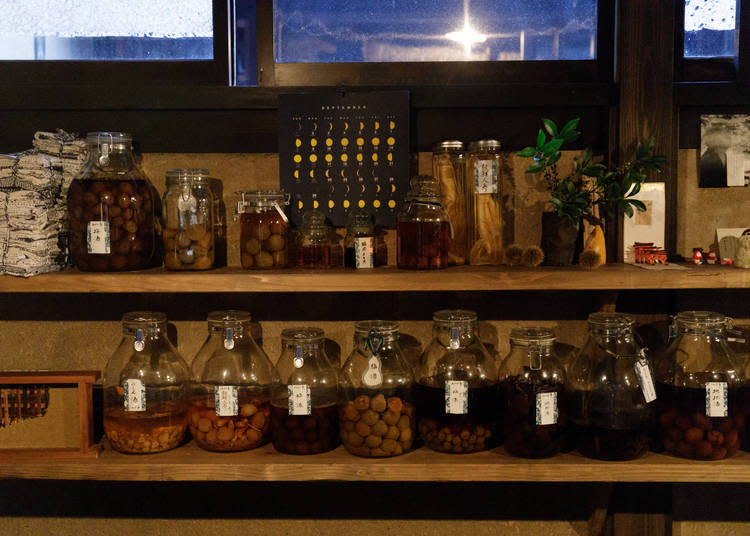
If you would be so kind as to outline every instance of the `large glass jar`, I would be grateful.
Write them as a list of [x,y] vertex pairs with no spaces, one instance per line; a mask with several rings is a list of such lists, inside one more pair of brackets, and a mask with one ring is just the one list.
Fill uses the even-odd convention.
[[162,207],[164,215],[164,223],[162,227],[162,235],[165,251],[164,265],[168,270],[206,270],[213,267],[215,254],[214,213],[214,200],[208,177],[208,169],[171,169],[166,172],[166,189],[163,199]]
[[118,132],[91,132],[87,134],[88,159],[81,172],[71,183],[67,198],[70,256],[72,264],[84,271],[117,271],[142,269],[149,266],[155,249],[155,229],[154,206],[157,201],[153,196],[154,189],[146,176],[136,163],[132,151],[132,139],[130,134]]
[[122,319],[123,339],[107,363],[103,377],[103,422],[105,435],[113,449],[125,453],[153,453],[168,450],[178,446],[183,439],[187,428],[186,409],[186,394],[191,378],[188,366],[167,338],[167,318],[163,313],[144,311],[126,313]]
[[467,160],[467,181],[469,189],[469,220],[471,224],[468,231],[469,263],[473,265],[500,265],[503,261],[503,225],[500,180],[501,143],[496,140],[481,140],[469,144],[469,154]]
[[606,460],[629,460],[643,455],[648,449],[649,443],[648,430],[651,413],[649,402],[655,398],[652,373],[644,351],[633,336],[633,317],[620,313],[596,312],[588,317],[589,335],[585,345],[568,367],[569,420],[575,427],[580,452],[588,457]]
[[554,350],[555,337],[552,329],[537,327],[513,329],[510,336],[511,347],[500,368],[499,374],[501,394],[506,406],[504,418],[504,446],[511,455],[527,458],[545,458],[558,454],[562,444],[567,411],[565,394],[566,374]]
[[450,225],[447,214],[440,200],[440,186],[437,180],[427,175],[421,175],[411,179],[410,184],[411,188],[406,197],[404,207],[397,216],[397,266],[403,269],[438,269],[447,267],[448,244],[450,233]]
[[706,311],[683,311],[674,318],[674,337],[665,352],[659,359],[656,366],[656,375],[658,399],[656,405],[659,435],[667,452],[681,457],[708,460],[717,460],[732,456],[739,448],[744,435],[745,415],[738,393],[744,385],[744,376],[727,344],[725,331],[729,320],[722,314]]
[[448,264],[453,265],[465,265],[467,254],[467,203],[466,166],[463,142],[452,140],[441,142],[434,147],[432,156],[433,174],[440,184],[441,202],[446,211],[450,225],[450,234],[448,242]]
[[289,203],[289,195],[280,190],[260,190],[256,191],[236,191],[238,197],[237,210],[241,224],[241,264],[244,269],[259,269],[282,268],[286,267],[288,255],[288,220],[282,208]]
[[337,410],[338,394],[338,370],[332,366],[324,350],[324,331],[317,328],[289,328],[282,331],[282,351],[276,367],[280,380],[272,389],[272,437],[274,447],[279,451],[292,454],[313,454],[328,451],[339,445],[339,435]]
[[[334,248],[342,249],[332,241],[332,229],[326,222],[326,217],[324,213],[316,208],[304,214],[300,231],[299,242],[297,246],[297,265],[301,268],[329,268],[334,266]],[[339,262],[342,260],[339,255]]]
[[271,421],[270,416],[270,386],[278,380],[274,367],[265,353],[256,343],[251,334],[251,315],[244,311],[225,310],[208,313],[209,336],[191,364],[195,382],[192,388],[188,409],[191,434],[200,447],[214,451],[237,451],[255,448],[268,442],[270,438]]
[[420,435],[425,445],[434,450],[455,453],[465,453],[483,450],[490,447],[495,438],[496,426],[500,416],[496,367],[493,359],[479,340],[477,316],[475,312],[462,310],[442,310],[433,315],[433,338],[421,358],[414,390]]
[[385,457],[399,455],[410,450],[414,440],[416,426],[413,399],[413,374],[398,343],[399,331],[397,322],[372,320],[355,323],[354,348],[340,372],[340,397],[339,414],[342,444],[352,454],[368,457]]

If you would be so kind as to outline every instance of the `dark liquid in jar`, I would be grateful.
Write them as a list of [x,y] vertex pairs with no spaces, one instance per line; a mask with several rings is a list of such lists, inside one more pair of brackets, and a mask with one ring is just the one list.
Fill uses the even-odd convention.
[[273,445],[278,451],[291,454],[313,454],[325,452],[333,449],[339,445],[338,413],[336,404],[328,406],[313,408],[310,415],[289,415],[287,407],[272,406],[271,412]]
[[287,237],[287,224],[276,210],[267,212],[245,213],[241,214],[241,264],[244,269],[259,269],[282,268],[286,266],[288,250]]
[[397,227],[398,254],[397,259],[398,267],[404,269],[438,269],[447,267],[448,238],[450,233],[450,226],[448,222],[398,222]]
[[270,413],[271,408],[268,393],[257,393],[251,394],[240,390],[238,394],[238,416],[217,416],[214,396],[210,395],[193,398],[188,406],[188,411],[191,434],[198,445],[205,449],[215,451],[235,451],[251,449],[261,446],[269,441],[271,424]]
[[301,268],[329,268],[332,266],[331,251],[330,245],[300,245],[297,251],[298,266]]
[[[146,180],[80,180],[76,179],[70,185],[67,201],[69,220],[69,242],[71,262],[82,271],[120,271],[142,269],[149,266],[154,252],[155,237],[154,220],[154,207],[151,187]],[[109,223],[110,254],[88,254],[87,237],[88,224],[93,221],[105,221]]]
[[187,428],[186,412],[183,404],[169,403],[153,404],[148,406],[148,411],[138,412],[125,411],[122,407],[105,409],[103,421],[105,435],[113,449],[122,453],[139,454],[145,454],[165,451],[177,447],[184,438]]

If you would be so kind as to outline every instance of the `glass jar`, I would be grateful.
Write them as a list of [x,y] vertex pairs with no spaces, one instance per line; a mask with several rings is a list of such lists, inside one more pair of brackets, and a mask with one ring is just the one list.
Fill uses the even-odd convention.
[[332,238],[332,229],[326,222],[325,214],[316,208],[304,214],[297,249],[297,265],[301,268],[331,268],[334,264],[333,248],[337,245],[340,252],[340,245],[333,243]]
[[379,247],[377,234],[372,215],[363,209],[356,209],[348,214],[346,228],[347,232],[344,243],[345,250],[344,257],[344,266],[348,268],[371,268],[387,264],[387,249]]
[[654,399],[652,374],[645,353],[633,336],[633,317],[620,313],[596,312],[588,317],[589,334],[586,344],[569,365],[568,374],[569,420],[575,425],[579,451],[587,457],[606,460],[626,460],[638,458],[648,450],[649,442],[648,429],[651,412],[649,402]]
[[107,363],[103,377],[103,423],[105,435],[113,449],[125,453],[154,453],[168,450],[180,445],[187,429],[186,408],[186,392],[192,378],[188,366],[167,338],[167,319],[164,313],[144,311],[126,313],[122,319],[123,339]]
[[475,312],[462,310],[442,310],[433,315],[433,338],[421,358],[414,390],[420,436],[427,447],[441,452],[464,453],[479,451],[490,447],[495,438],[499,404],[496,367],[493,359],[479,340],[477,316]]
[[245,311],[225,310],[211,312],[208,316],[209,336],[193,360],[192,369],[195,381],[192,387],[188,408],[190,431],[197,444],[204,449],[215,451],[240,451],[258,447],[270,441],[270,386],[278,380],[274,367],[265,353],[256,343],[251,334],[251,315]]
[[338,446],[339,437],[337,407],[338,395],[338,371],[331,364],[324,350],[324,331],[317,328],[290,328],[283,331],[281,336],[282,350],[276,367],[280,380],[272,389],[272,433],[273,445],[278,451],[293,454],[314,454],[331,450]]
[[506,405],[503,419],[505,448],[512,455],[527,458],[544,458],[554,456],[560,452],[566,422],[565,371],[554,350],[555,336],[551,329],[538,327],[514,328],[510,336],[511,347],[500,368],[499,375],[501,396]]
[[448,242],[450,234],[450,225],[447,214],[440,201],[440,186],[435,178],[425,175],[421,175],[411,179],[410,184],[411,188],[405,199],[405,204],[397,218],[397,264],[400,269],[440,269],[447,267]]
[[69,225],[70,262],[83,271],[117,271],[142,269],[149,266],[155,249],[155,227],[154,206],[157,201],[153,196],[154,189],[146,176],[136,163],[132,151],[132,139],[130,134],[118,132],[91,132],[87,134],[88,159],[81,172],[72,182],[68,191],[67,206]]
[[288,219],[285,214],[282,207],[289,204],[289,195],[281,190],[258,190],[254,191],[238,191],[237,213],[241,223],[241,264],[244,269],[259,269],[282,268],[286,267],[288,256]]
[[467,205],[466,164],[464,152],[464,144],[460,141],[442,141],[434,147],[432,156],[433,174],[440,184],[441,202],[447,214],[450,225],[450,234],[448,242],[448,265],[462,265],[466,263],[467,249]]
[[368,457],[386,457],[399,455],[411,450],[416,428],[413,400],[413,374],[398,343],[399,331],[397,322],[372,320],[356,322],[355,327],[354,348],[344,365],[339,376],[340,393],[339,420],[342,444],[352,454]]
[[656,373],[658,400],[656,406],[659,434],[667,453],[687,458],[709,460],[723,459],[733,455],[739,448],[744,436],[745,412],[738,395],[745,383],[743,373],[735,362],[735,356],[727,344],[725,331],[731,321],[722,314],[706,311],[683,311],[674,318],[673,330],[674,336],[670,344],[658,361]]
[[223,198],[223,185],[220,179],[209,177],[208,179],[210,188],[213,196],[213,222],[214,234],[215,254],[214,265],[216,268],[225,267],[227,264],[227,230],[226,207]]
[[469,265],[500,265],[503,261],[503,225],[500,180],[499,174],[501,157],[501,143],[496,140],[481,140],[469,144],[469,152],[467,160],[467,179],[469,190],[469,219],[470,223],[468,231]]
[[214,214],[214,201],[208,178],[208,169],[171,169],[166,172],[166,190],[163,197],[164,224],[162,230],[165,253],[164,264],[168,270],[206,270],[213,267],[215,255]]

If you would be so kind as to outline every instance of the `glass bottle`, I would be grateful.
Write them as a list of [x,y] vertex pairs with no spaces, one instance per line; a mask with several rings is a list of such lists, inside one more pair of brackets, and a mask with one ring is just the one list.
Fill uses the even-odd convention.
[[334,262],[332,249],[334,245],[331,239],[332,228],[326,223],[325,213],[317,209],[313,209],[304,214],[300,234],[299,243],[297,249],[297,263],[299,268],[328,268],[332,267]]
[[645,352],[633,336],[633,317],[620,313],[596,312],[588,317],[589,334],[586,344],[569,365],[568,374],[569,420],[576,428],[570,432],[578,435],[578,447],[581,453],[592,458],[607,460],[627,460],[639,457],[647,451],[649,443],[648,430],[651,409],[649,403],[655,398],[652,375]]
[[134,159],[130,134],[119,132],[91,132],[87,134],[88,159],[81,172],[72,182],[68,191],[67,206],[69,225],[70,262],[83,271],[117,271],[142,269],[149,266],[155,249],[155,228],[154,205],[158,200],[153,197],[154,188]]
[[281,190],[256,190],[254,191],[238,191],[237,213],[241,223],[241,264],[244,269],[259,269],[282,268],[286,267],[288,256],[288,220],[282,208],[289,204],[289,195]]
[[126,313],[122,319],[123,339],[107,363],[103,377],[103,422],[105,435],[113,449],[125,453],[153,453],[168,450],[178,446],[183,439],[187,430],[186,407],[186,393],[192,378],[188,366],[166,336],[167,322],[166,315],[158,312],[143,311]]
[[425,175],[421,175],[411,179],[409,191],[405,199],[405,203],[397,218],[397,264],[400,269],[438,269],[447,267],[448,242],[450,234],[450,225],[447,214],[440,201],[440,186],[435,178]]
[[217,178],[209,177],[209,184],[213,197],[213,220],[214,234],[215,254],[214,265],[216,268],[225,267],[227,264],[227,230],[226,207],[223,198],[223,184],[221,180]]
[[363,209],[356,209],[348,214],[346,227],[347,231],[344,243],[345,248],[344,265],[348,268],[371,268],[385,264],[387,260],[381,258],[381,252],[378,246],[378,238],[372,215]]
[[463,453],[479,451],[489,448],[494,440],[499,409],[496,366],[493,359],[479,340],[477,316],[475,312],[462,310],[442,310],[433,315],[433,338],[421,358],[414,390],[420,435],[426,446],[440,452]]
[[454,140],[439,142],[433,149],[432,163],[433,167],[433,176],[439,181],[441,194],[441,202],[446,211],[450,225],[450,234],[448,242],[448,265],[462,265],[466,263],[467,251],[467,204],[466,165],[463,142]]
[[214,213],[214,201],[208,178],[208,169],[171,169],[166,172],[166,188],[162,205],[165,217],[162,233],[165,251],[164,265],[168,270],[205,270],[213,267],[215,254]]
[[278,451],[293,454],[313,454],[328,451],[338,446],[339,437],[337,407],[338,395],[338,372],[331,364],[324,350],[324,331],[317,328],[289,328],[282,332],[282,351],[276,367],[280,381],[272,387],[271,411],[273,445]]
[[506,405],[504,419],[504,446],[511,455],[527,458],[542,458],[554,456],[560,452],[566,421],[566,400],[565,395],[566,373],[554,350],[555,336],[551,329],[539,327],[513,328],[510,337],[511,347],[500,368],[499,375],[501,396]]
[[731,321],[722,314],[706,311],[683,311],[674,318],[673,330],[674,336],[664,353],[657,362],[656,375],[658,399],[656,407],[659,434],[667,453],[687,458],[709,460],[723,459],[733,455],[739,449],[744,435],[745,411],[738,395],[744,384],[744,375],[735,361],[735,356],[727,344],[725,331]]
[[413,374],[398,343],[399,331],[397,322],[370,320],[355,323],[354,347],[339,375],[340,394],[339,417],[342,444],[352,454],[368,457],[386,457],[399,455],[411,450],[416,428],[413,400]]
[[469,219],[470,223],[468,231],[469,265],[500,265],[503,261],[503,223],[499,174],[501,155],[501,143],[496,140],[483,140],[470,143],[467,161],[467,181],[469,189]]
[[253,449],[270,441],[270,390],[272,383],[279,381],[274,367],[265,353],[256,343],[251,334],[251,315],[244,311],[224,310],[208,313],[209,336],[193,360],[192,369],[195,380],[192,389],[188,408],[190,431],[197,444],[204,449],[215,451],[235,451]]

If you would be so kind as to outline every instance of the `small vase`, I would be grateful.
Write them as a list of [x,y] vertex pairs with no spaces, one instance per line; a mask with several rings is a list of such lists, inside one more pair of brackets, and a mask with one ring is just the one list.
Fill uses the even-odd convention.
[[544,265],[551,266],[570,266],[573,262],[579,230],[568,218],[562,217],[553,212],[544,212],[542,215],[542,230],[541,247],[544,253],[545,257]]

